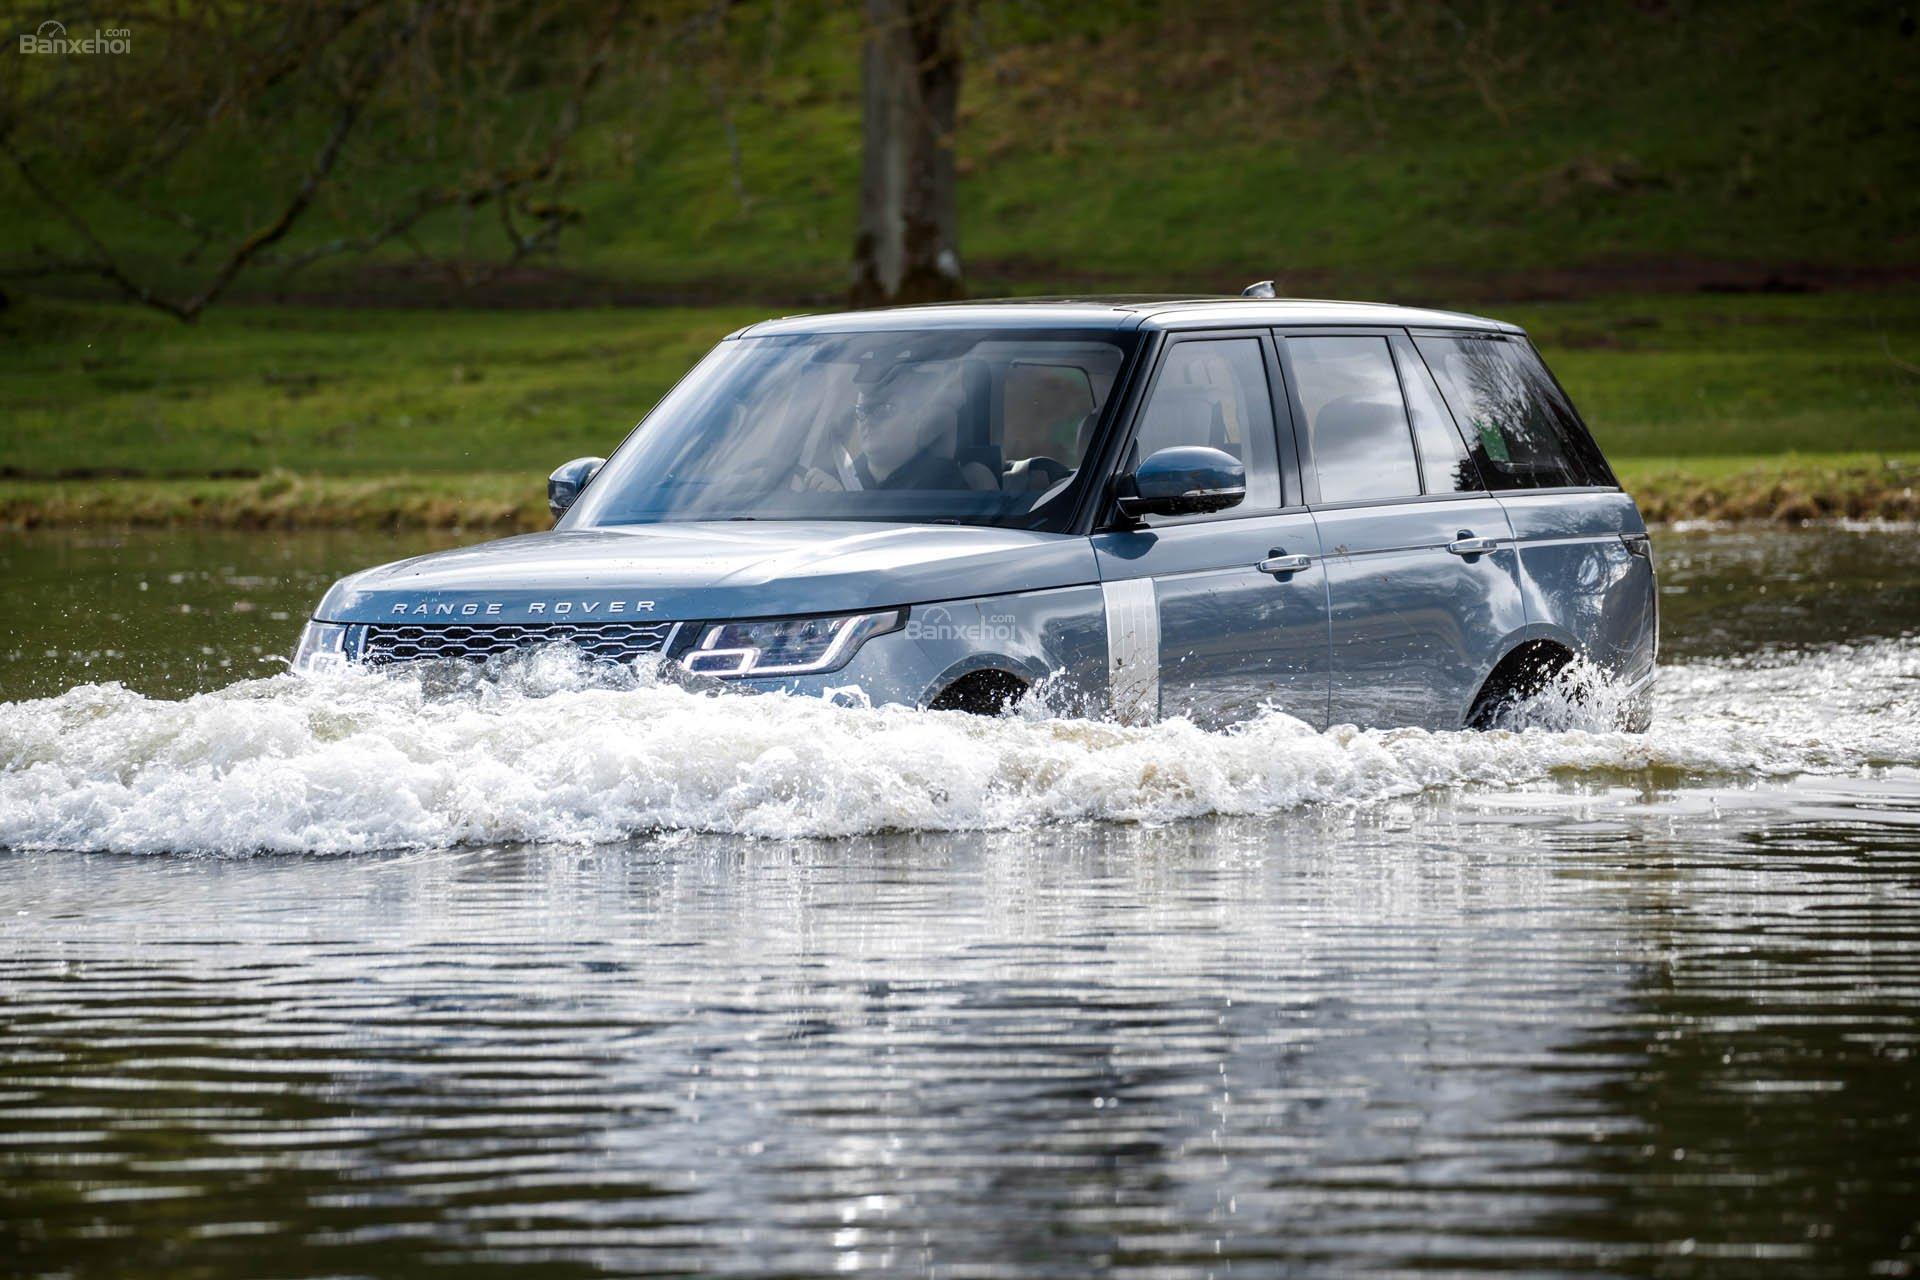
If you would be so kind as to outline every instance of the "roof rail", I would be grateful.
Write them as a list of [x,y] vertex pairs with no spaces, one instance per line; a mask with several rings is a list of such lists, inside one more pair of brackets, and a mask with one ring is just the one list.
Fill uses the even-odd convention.
[[1251,284],[1242,290],[1240,296],[1252,298],[1276,298],[1275,281],[1268,279]]

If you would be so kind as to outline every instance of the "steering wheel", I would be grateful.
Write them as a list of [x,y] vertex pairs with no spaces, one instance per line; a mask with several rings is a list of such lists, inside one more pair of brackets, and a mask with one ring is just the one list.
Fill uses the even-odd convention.
[[[1008,476],[1020,476],[1026,483],[1022,486],[1029,491],[1050,489],[1074,473],[1074,468],[1057,459],[1041,454],[1010,464],[1007,470]],[[1031,479],[1037,475],[1043,483],[1035,485]]]
[[841,480],[826,469],[801,462],[797,462],[786,468],[777,482],[791,490],[802,492],[823,492],[827,490],[816,490],[806,482],[810,473],[816,471],[833,479],[834,491],[843,491],[845,487]]

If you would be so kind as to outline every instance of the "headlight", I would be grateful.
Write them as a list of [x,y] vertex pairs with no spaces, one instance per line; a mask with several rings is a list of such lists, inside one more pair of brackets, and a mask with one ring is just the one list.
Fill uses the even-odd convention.
[[708,626],[694,649],[682,660],[690,672],[722,678],[810,674],[834,671],[848,663],[865,640],[901,627],[906,610],[895,609],[879,612],[837,616],[716,623]]
[[310,621],[304,629],[292,663],[293,670],[311,672],[340,668],[353,659],[358,649],[359,633],[364,629],[355,625]]

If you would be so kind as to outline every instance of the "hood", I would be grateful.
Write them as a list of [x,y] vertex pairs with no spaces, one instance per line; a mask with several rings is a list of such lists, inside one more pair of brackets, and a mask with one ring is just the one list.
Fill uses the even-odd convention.
[[1085,537],[966,526],[783,521],[652,524],[531,534],[413,558],[357,573],[335,584],[315,612],[318,619],[337,622],[477,619],[510,622],[636,618],[675,621],[854,611],[1077,585],[1097,580],[1093,552]]

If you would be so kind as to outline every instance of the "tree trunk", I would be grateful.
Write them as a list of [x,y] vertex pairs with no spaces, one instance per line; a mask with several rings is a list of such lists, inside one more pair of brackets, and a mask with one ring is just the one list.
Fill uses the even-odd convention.
[[851,299],[856,306],[949,300],[963,296],[957,234],[954,137],[962,66],[957,31],[962,0],[867,0],[868,24],[863,71],[863,164],[859,230],[855,245]]

